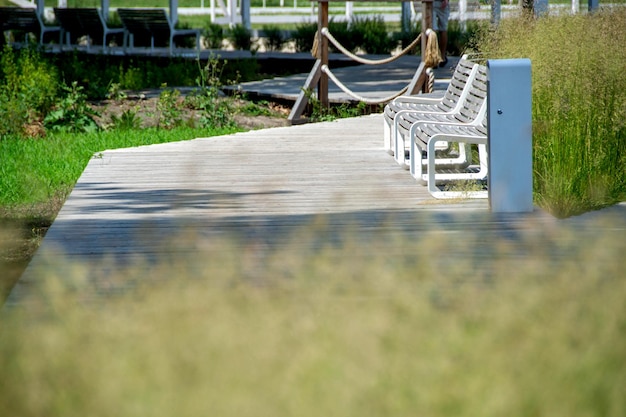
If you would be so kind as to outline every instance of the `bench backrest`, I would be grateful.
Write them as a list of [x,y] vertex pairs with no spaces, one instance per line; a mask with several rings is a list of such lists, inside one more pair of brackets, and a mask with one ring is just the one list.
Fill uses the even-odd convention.
[[147,34],[151,36],[167,34],[168,35],[174,27],[173,23],[169,19],[168,15],[164,9],[117,9],[117,12],[125,28],[130,32],[134,34]]
[[95,8],[54,8],[54,12],[57,19],[62,28],[67,31],[72,33],[91,34],[102,34],[104,29],[105,24],[104,20],[101,16],[99,10]]
[[461,123],[471,123],[484,115],[486,107],[487,87],[487,67],[484,65],[479,65],[478,70],[471,82],[470,88],[459,111],[455,116]]
[[461,57],[455,69],[442,100],[437,106],[442,112],[449,112],[454,110],[463,96],[463,92],[466,87],[468,82],[471,82],[473,69],[477,64]]
[[32,8],[6,7],[0,7],[0,23],[2,31],[11,30],[21,30],[27,32],[40,33],[43,22],[37,14],[36,9]]

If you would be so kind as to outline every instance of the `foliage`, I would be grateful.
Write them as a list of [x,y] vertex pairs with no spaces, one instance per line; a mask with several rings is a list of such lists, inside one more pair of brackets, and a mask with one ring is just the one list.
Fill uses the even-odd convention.
[[119,116],[111,115],[111,122],[113,129],[121,130],[126,131],[135,129],[139,129],[141,126],[141,119],[137,115],[137,108],[131,108],[123,111]]
[[121,68],[111,57],[105,56],[92,56],[85,54],[81,54],[75,50],[71,52],[54,54],[50,57],[46,57],[57,69],[61,81],[69,85],[75,81],[84,88],[84,92],[89,98],[96,99],[105,97],[112,82],[116,82],[120,83],[121,76],[120,72]]
[[372,16],[360,17],[356,15],[351,19],[350,28],[351,38],[358,48],[370,54],[387,54],[396,47],[396,43],[389,34],[384,20],[382,16]]
[[86,96],[83,92],[83,87],[79,86],[77,82],[73,82],[71,86],[62,85],[62,89],[66,92],[66,96],[58,101],[54,109],[45,116],[44,121],[45,128],[55,131],[80,132],[93,132],[98,130],[98,126],[93,117],[99,114],[89,106],[86,101]]
[[235,126],[235,122],[233,116],[234,113],[231,99],[225,98],[220,98],[220,91],[222,72],[227,61],[220,62],[215,56],[211,56],[203,68],[198,60],[200,74],[197,79],[197,84],[200,90],[190,95],[186,98],[186,103],[191,107],[202,111],[200,118],[201,126],[215,128],[231,128]]
[[[339,230],[335,217],[330,217],[306,228],[295,228],[282,245],[260,245],[218,233],[202,240],[194,230],[167,240],[176,256],[127,260],[124,268],[108,257],[100,264],[77,264],[60,255],[41,260],[45,278],[32,280],[27,307],[4,310],[0,332],[0,406],[6,416],[39,417],[100,415],[165,416],[337,416],[523,417],[528,416],[619,417],[625,409],[626,283],[624,279],[626,242],[618,230],[583,233],[567,227],[534,228],[487,239],[476,227],[459,234],[422,230],[414,240],[398,234],[392,242],[370,230],[364,237]],[[446,256],[431,256],[423,247],[445,252]],[[610,226],[623,229],[623,220]]]
[[267,25],[263,26],[262,30],[265,36],[263,42],[265,47],[267,51],[280,51],[285,43],[285,37],[282,31],[279,26],[275,25]]
[[182,121],[182,110],[179,102],[180,96],[180,91],[175,89],[170,89],[166,88],[166,85],[163,85],[157,104],[157,127],[162,128],[171,129],[181,125]]
[[121,84],[117,83],[111,83],[106,97],[110,100],[117,101],[121,101],[126,99],[127,95],[121,87]]
[[205,48],[210,49],[221,49],[224,37],[224,31],[222,27],[218,24],[212,22],[208,22],[205,27],[203,33],[203,44]]
[[619,47],[607,49],[607,45],[626,45],[626,33],[620,23],[626,21],[626,8],[616,8],[585,15],[548,16],[537,19],[528,16],[502,20],[496,31],[484,31],[479,45],[480,51],[488,58],[506,58],[529,57],[532,63],[533,89],[533,121],[534,187],[535,199],[538,204],[558,216],[568,216],[626,199],[626,78],[623,73],[626,66],[626,49]]
[[295,44],[295,48],[297,52],[311,52],[314,42],[315,36],[317,29],[317,23],[308,23],[304,22],[297,25],[291,36]]
[[120,65],[119,79],[119,83],[121,88],[129,90],[139,90],[147,87],[146,78],[145,74],[143,70],[137,67],[132,67],[124,68]]
[[244,50],[248,51],[252,49],[252,34],[250,30],[241,24],[236,24],[227,31],[227,37],[234,49],[239,50]]
[[52,107],[56,97],[58,84],[56,72],[49,64],[42,59],[38,51],[31,48],[24,49],[15,53],[9,46],[5,46],[0,63],[2,70],[2,82],[0,86],[0,129],[0,137],[10,134],[22,134],[26,125],[39,121]]
[[[409,46],[421,33],[421,21],[416,21],[412,23],[409,31],[403,31],[394,33],[392,36],[396,45],[400,44],[398,45],[403,49]],[[421,53],[421,49],[419,45],[412,51],[413,54],[420,55]]]
[[272,114],[271,110],[267,107],[269,103],[266,101],[261,101],[257,102],[249,102],[242,106],[238,108],[238,112],[250,116],[271,116]]
[[[328,30],[339,43],[346,49],[351,52],[356,52],[356,50],[360,45],[360,40],[354,36],[349,27],[349,22],[343,21],[335,21],[332,17],[328,24]],[[332,52],[339,52],[333,45],[329,43],[329,51]]]
[[448,35],[447,54],[454,56],[461,56],[468,50],[475,49],[475,43],[478,35],[488,29],[489,24],[487,21],[471,20],[466,22],[466,30],[463,30],[459,21],[457,20],[450,20],[448,26]]
[[341,118],[355,117],[370,113],[370,109],[366,103],[360,101],[356,106],[348,103],[344,103],[337,106],[330,105],[328,108],[324,107],[311,90],[305,90],[304,92],[308,100],[308,106],[310,110],[310,120],[316,122],[327,121],[331,121]]

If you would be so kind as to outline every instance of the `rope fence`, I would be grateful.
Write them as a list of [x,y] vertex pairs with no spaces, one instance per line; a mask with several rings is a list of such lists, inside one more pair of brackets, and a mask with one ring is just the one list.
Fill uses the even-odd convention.
[[[422,36],[421,32],[410,44],[397,54],[388,58],[376,60],[367,59],[359,56],[351,52],[338,42],[330,32],[327,27],[321,28],[321,34],[327,38],[330,43],[342,53],[356,62],[367,65],[381,65],[390,63],[405,55],[417,46]],[[352,91],[335,76],[331,71],[327,64],[321,65],[321,71],[327,75],[342,91],[355,99],[368,104],[381,104],[392,100],[405,93],[408,89],[409,85],[405,86],[402,90],[387,97],[374,99],[364,97]],[[436,66],[442,61],[438,45],[436,32],[428,28],[426,32],[427,40],[426,47],[423,59],[425,66],[429,69]],[[434,72],[432,70],[427,71],[428,81],[428,91],[431,92],[434,85]],[[312,51],[313,56],[317,57],[319,53],[318,37],[316,35]]]

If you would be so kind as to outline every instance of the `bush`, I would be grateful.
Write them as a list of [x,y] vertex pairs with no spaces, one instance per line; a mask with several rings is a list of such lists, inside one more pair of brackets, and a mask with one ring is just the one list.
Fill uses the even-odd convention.
[[265,36],[264,43],[266,50],[271,51],[281,51],[282,47],[285,42],[285,37],[282,30],[278,26],[274,25],[267,26],[263,26],[263,31]]
[[508,58],[527,57],[531,59],[533,80],[533,120],[534,190],[536,203],[558,216],[567,216],[603,206],[626,199],[626,85],[624,70],[626,63],[626,49],[617,45],[626,45],[626,32],[620,22],[626,21],[626,9],[615,9],[587,15],[547,16],[540,19],[529,17],[502,20],[496,31],[483,31],[478,49],[488,58]]
[[2,82],[0,89],[0,136],[11,134],[22,134],[24,129],[27,125],[41,120],[53,106],[57,92],[58,82],[55,69],[44,60],[35,49],[25,49],[19,52],[14,52],[9,46],[5,46],[0,64],[2,68]]
[[210,22],[206,26],[203,32],[203,44],[206,49],[221,49],[224,36],[224,31],[221,25]]
[[302,23],[297,25],[295,30],[292,33],[292,38],[295,44],[295,48],[297,52],[311,52],[317,30],[317,23]]
[[83,87],[79,86],[77,82],[73,82],[70,86],[64,86],[62,87],[65,92],[65,97],[58,101],[53,111],[47,114],[44,120],[44,125],[49,129],[54,131],[69,132],[80,132],[89,133],[97,131],[99,128],[93,117],[99,114],[89,107],[86,101],[86,97]]
[[[328,25],[328,29],[331,35],[346,49],[351,52],[356,52],[356,49],[361,45],[361,40],[356,37],[353,37],[354,33],[350,30],[348,22],[344,21],[340,21],[338,22],[331,19]],[[329,52],[338,52],[338,50],[329,42]]]
[[447,55],[460,56],[465,53],[467,49],[473,49],[476,47],[475,43],[478,34],[487,29],[489,23],[486,21],[467,21],[467,29],[463,32],[460,22],[457,20],[450,20],[448,27],[448,34]]
[[224,69],[227,62],[220,62],[216,57],[211,56],[204,67],[199,68],[200,74],[197,79],[198,91],[188,96],[185,101],[188,106],[197,110],[201,110],[200,121],[201,126],[207,128],[232,128],[235,126],[233,105],[231,98],[220,98],[220,92],[219,88],[222,82]]
[[[407,32],[402,31],[393,34],[394,43],[397,47],[398,43],[402,49],[408,47],[421,33],[421,21],[415,21],[411,26],[410,30]],[[421,49],[418,44],[413,51],[414,54],[421,55]]]
[[389,35],[383,17],[379,16],[361,18],[357,16],[353,16],[350,27],[351,38],[357,47],[370,54],[388,54],[391,50],[395,48],[395,42]]
[[252,46],[251,31],[242,24],[237,24],[231,28],[228,32],[227,38],[231,43],[234,48],[238,50],[251,50]]

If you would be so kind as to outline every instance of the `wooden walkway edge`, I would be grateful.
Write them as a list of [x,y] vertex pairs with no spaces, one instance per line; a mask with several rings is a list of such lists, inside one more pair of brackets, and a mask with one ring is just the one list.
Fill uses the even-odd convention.
[[47,234],[33,260],[10,295],[7,304],[15,304],[27,296],[32,283],[52,275],[63,276],[77,264],[87,265],[88,274],[99,276],[138,259],[158,260],[202,252],[197,246],[181,244],[177,237],[189,230],[207,240],[217,237],[232,236],[245,247],[281,248],[298,243],[299,233],[310,224],[321,221],[325,226],[318,237],[318,242],[336,239],[344,228],[356,231],[364,241],[379,242],[391,254],[406,253],[406,248],[392,246],[394,234],[419,237],[426,230],[438,229],[461,235],[473,230],[488,238],[494,234],[510,235],[527,228],[542,229],[556,220],[538,210],[531,214],[506,216],[490,214],[486,200],[437,201],[383,150],[381,114],[329,122],[259,130],[225,136],[125,149],[104,151],[93,157]]

